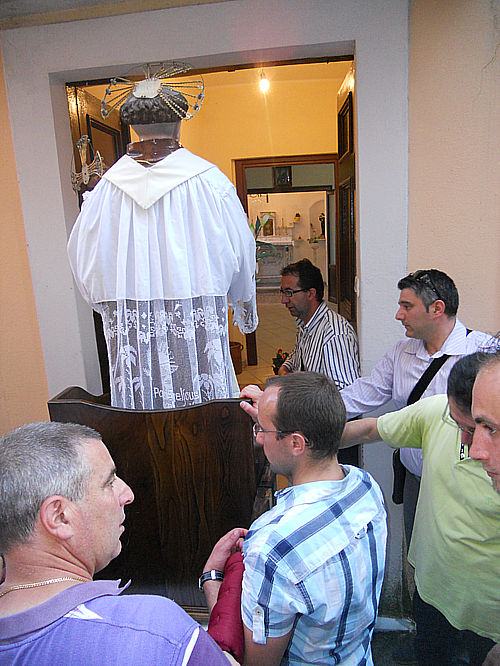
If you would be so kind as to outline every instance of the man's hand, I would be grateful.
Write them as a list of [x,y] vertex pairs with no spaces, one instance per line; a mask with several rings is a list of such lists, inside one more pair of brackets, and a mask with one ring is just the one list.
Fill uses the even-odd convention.
[[279,369],[278,371],[278,375],[282,375],[289,374],[293,371],[288,370],[287,367],[284,366],[284,364],[282,364]]
[[[242,550],[243,540],[249,530],[242,528],[235,528],[222,537],[215,545],[203,569],[203,573],[216,569],[223,572],[228,559],[234,552]],[[204,582],[203,589],[209,610],[211,613],[217,601],[219,590],[221,585],[221,581],[209,581]]]
[[251,403],[244,401],[240,403],[241,408],[252,417],[252,418],[256,423],[258,420],[258,404],[263,392],[260,388],[255,385],[248,385],[241,390],[239,398],[246,398],[251,400]]
[[227,560],[234,552],[242,550],[243,540],[249,530],[242,528],[235,528],[219,539],[219,540],[215,545],[202,571],[205,572],[215,569],[223,571]]

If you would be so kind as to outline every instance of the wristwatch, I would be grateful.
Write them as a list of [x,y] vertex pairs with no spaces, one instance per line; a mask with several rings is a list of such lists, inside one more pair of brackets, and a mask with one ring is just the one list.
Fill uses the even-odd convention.
[[223,581],[224,577],[224,573],[222,571],[215,569],[211,570],[203,573],[202,574],[199,579],[199,588],[202,592],[204,583],[210,580],[215,581]]

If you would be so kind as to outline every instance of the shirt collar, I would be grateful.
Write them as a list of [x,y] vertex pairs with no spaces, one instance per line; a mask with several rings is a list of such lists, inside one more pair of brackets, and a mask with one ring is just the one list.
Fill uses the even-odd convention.
[[313,315],[309,321],[305,324],[299,316],[296,320],[298,327],[309,332],[313,331],[319,324],[321,320],[324,316],[326,311],[328,310],[328,306],[326,305],[325,301],[321,301],[321,302]]
[[102,596],[110,595],[117,596],[129,586],[130,581],[122,587],[118,587],[121,581],[98,580],[79,584],[69,587],[43,603],[20,613],[0,618],[0,643],[9,642],[24,635],[38,631],[56,621],[81,604]]
[[211,163],[181,147],[150,167],[146,167],[127,155],[123,156],[103,175],[103,179],[110,182],[129,196],[143,209],[147,209],[168,192],[189,179],[214,167]]
[[317,501],[323,498],[327,498],[332,496],[332,491],[342,488],[346,484],[351,482],[354,475],[351,473],[352,467],[348,465],[340,465],[345,474],[344,479],[324,481],[313,481],[284,488],[275,492],[276,502],[287,501],[291,500],[294,503],[302,501],[309,503]]
[[[431,358],[438,358],[445,354],[452,356],[459,356],[467,354],[466,341],[466,328],[457,318],[454,327],[440,349]],[[425,347],[423,340],[410,339],[405,349],[406,353],[415,355],[418,359],[427,360],[431,357]]]

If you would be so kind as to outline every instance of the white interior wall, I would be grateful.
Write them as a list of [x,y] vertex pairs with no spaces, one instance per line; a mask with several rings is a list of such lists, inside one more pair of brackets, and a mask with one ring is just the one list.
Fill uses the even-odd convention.
[[[276,224],[275,235],[280,236],[288,236],[294,241],[292,261],[296,262],[304,258],[308,259],[321,270],[325,284],[328,277],[328,267],[326,253],[326,240],[318,238],[321,232],[321,224],[318,218],[320,213],[326,214],[326,195],[323,191],[313,192],[273,193],[267,195],[268,202],[266,202],[266,195],[248,196],[248,217],[254,224],[258,215],[262,219],[262,212],[276,212]],[[296,222],[294,220],[296,213],[300,214],[300,221]],[[317,238],[316,242],[312,244],[307,240],[311,238]],[[259,239],[263,241],[269,240],[260,234]]]
[[[100,386],[89,309],[79,303],[65,256],[67,232],[77,214],[77,202],[71,190],[69,175],[71,148],[68,113],[65,105],[64,82],[120,75],[132,64],[169,59],[189,60],[194,66],[203,67],[354,53],[356,61],[356,135],[358,252],[360,269],[359,330],[363,369],[365,373],[402,334],[393,317],[397,280],[405,271],[407,263],[408,137],[407,109],[408,63],[408,2],[400,0],[276,0],[236,0],[224,3],[168,9],[146,13],[5,31],[1,36],[7,90],[18,176],[37,311],[50,395],[76,383],[98,393]],[[397,590],[401,560],[399,547],[400,515],[396,512],[392,527],[397,536],[389,556],[389,594]]]

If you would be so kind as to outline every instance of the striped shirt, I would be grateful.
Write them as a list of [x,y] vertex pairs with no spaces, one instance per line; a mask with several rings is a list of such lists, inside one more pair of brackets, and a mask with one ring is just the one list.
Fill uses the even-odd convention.
[[245,571],[242,592],[242,616],[244,624],[252,631],[254,643],[265,644],[267,638],[283,636],[294,629],[292,638],[282,659],[282,664],[340,664],[350,666],[372,663],[370,642],[377,612],[384,571],[386,536],[386,515],[380,489],[368,472],[344,464],[345,478],[338,481],[321,481],[301,484],[277,492],[277,504],[253,523],[244,542]]
[[299,318],[295,319],[298,327],[295,348],[283,364],[288,371],[293,372],[303,370],[321,373],[331,378],[336,384],[339,389],[346,387],[358,378],[360,374],[359,354],[357,337],[353,328],[345,318],[334,312],[322,301],[312,317],[306,324]]
[[[467,335],[465,326],[457,319],[454,328],[439,351],[432,356],[427,351],[422,339],[404,339],[397,343],[374,368],[369,376],[360,378],[343,390],[341,394],[345,404],[348,419],[370,411],[387,403],[392,399],[397,410],[406,406],[408,398],[412,390],[433,359],[446,354],[450,356],[435,375],[421,397],[446,393],[448,376],[453,365],[463,356],[498,344],[494,337],[479,331],[472,331]],[[418,449],[401,449],[401,461],[415,475],[422,476],[422,452]]]

